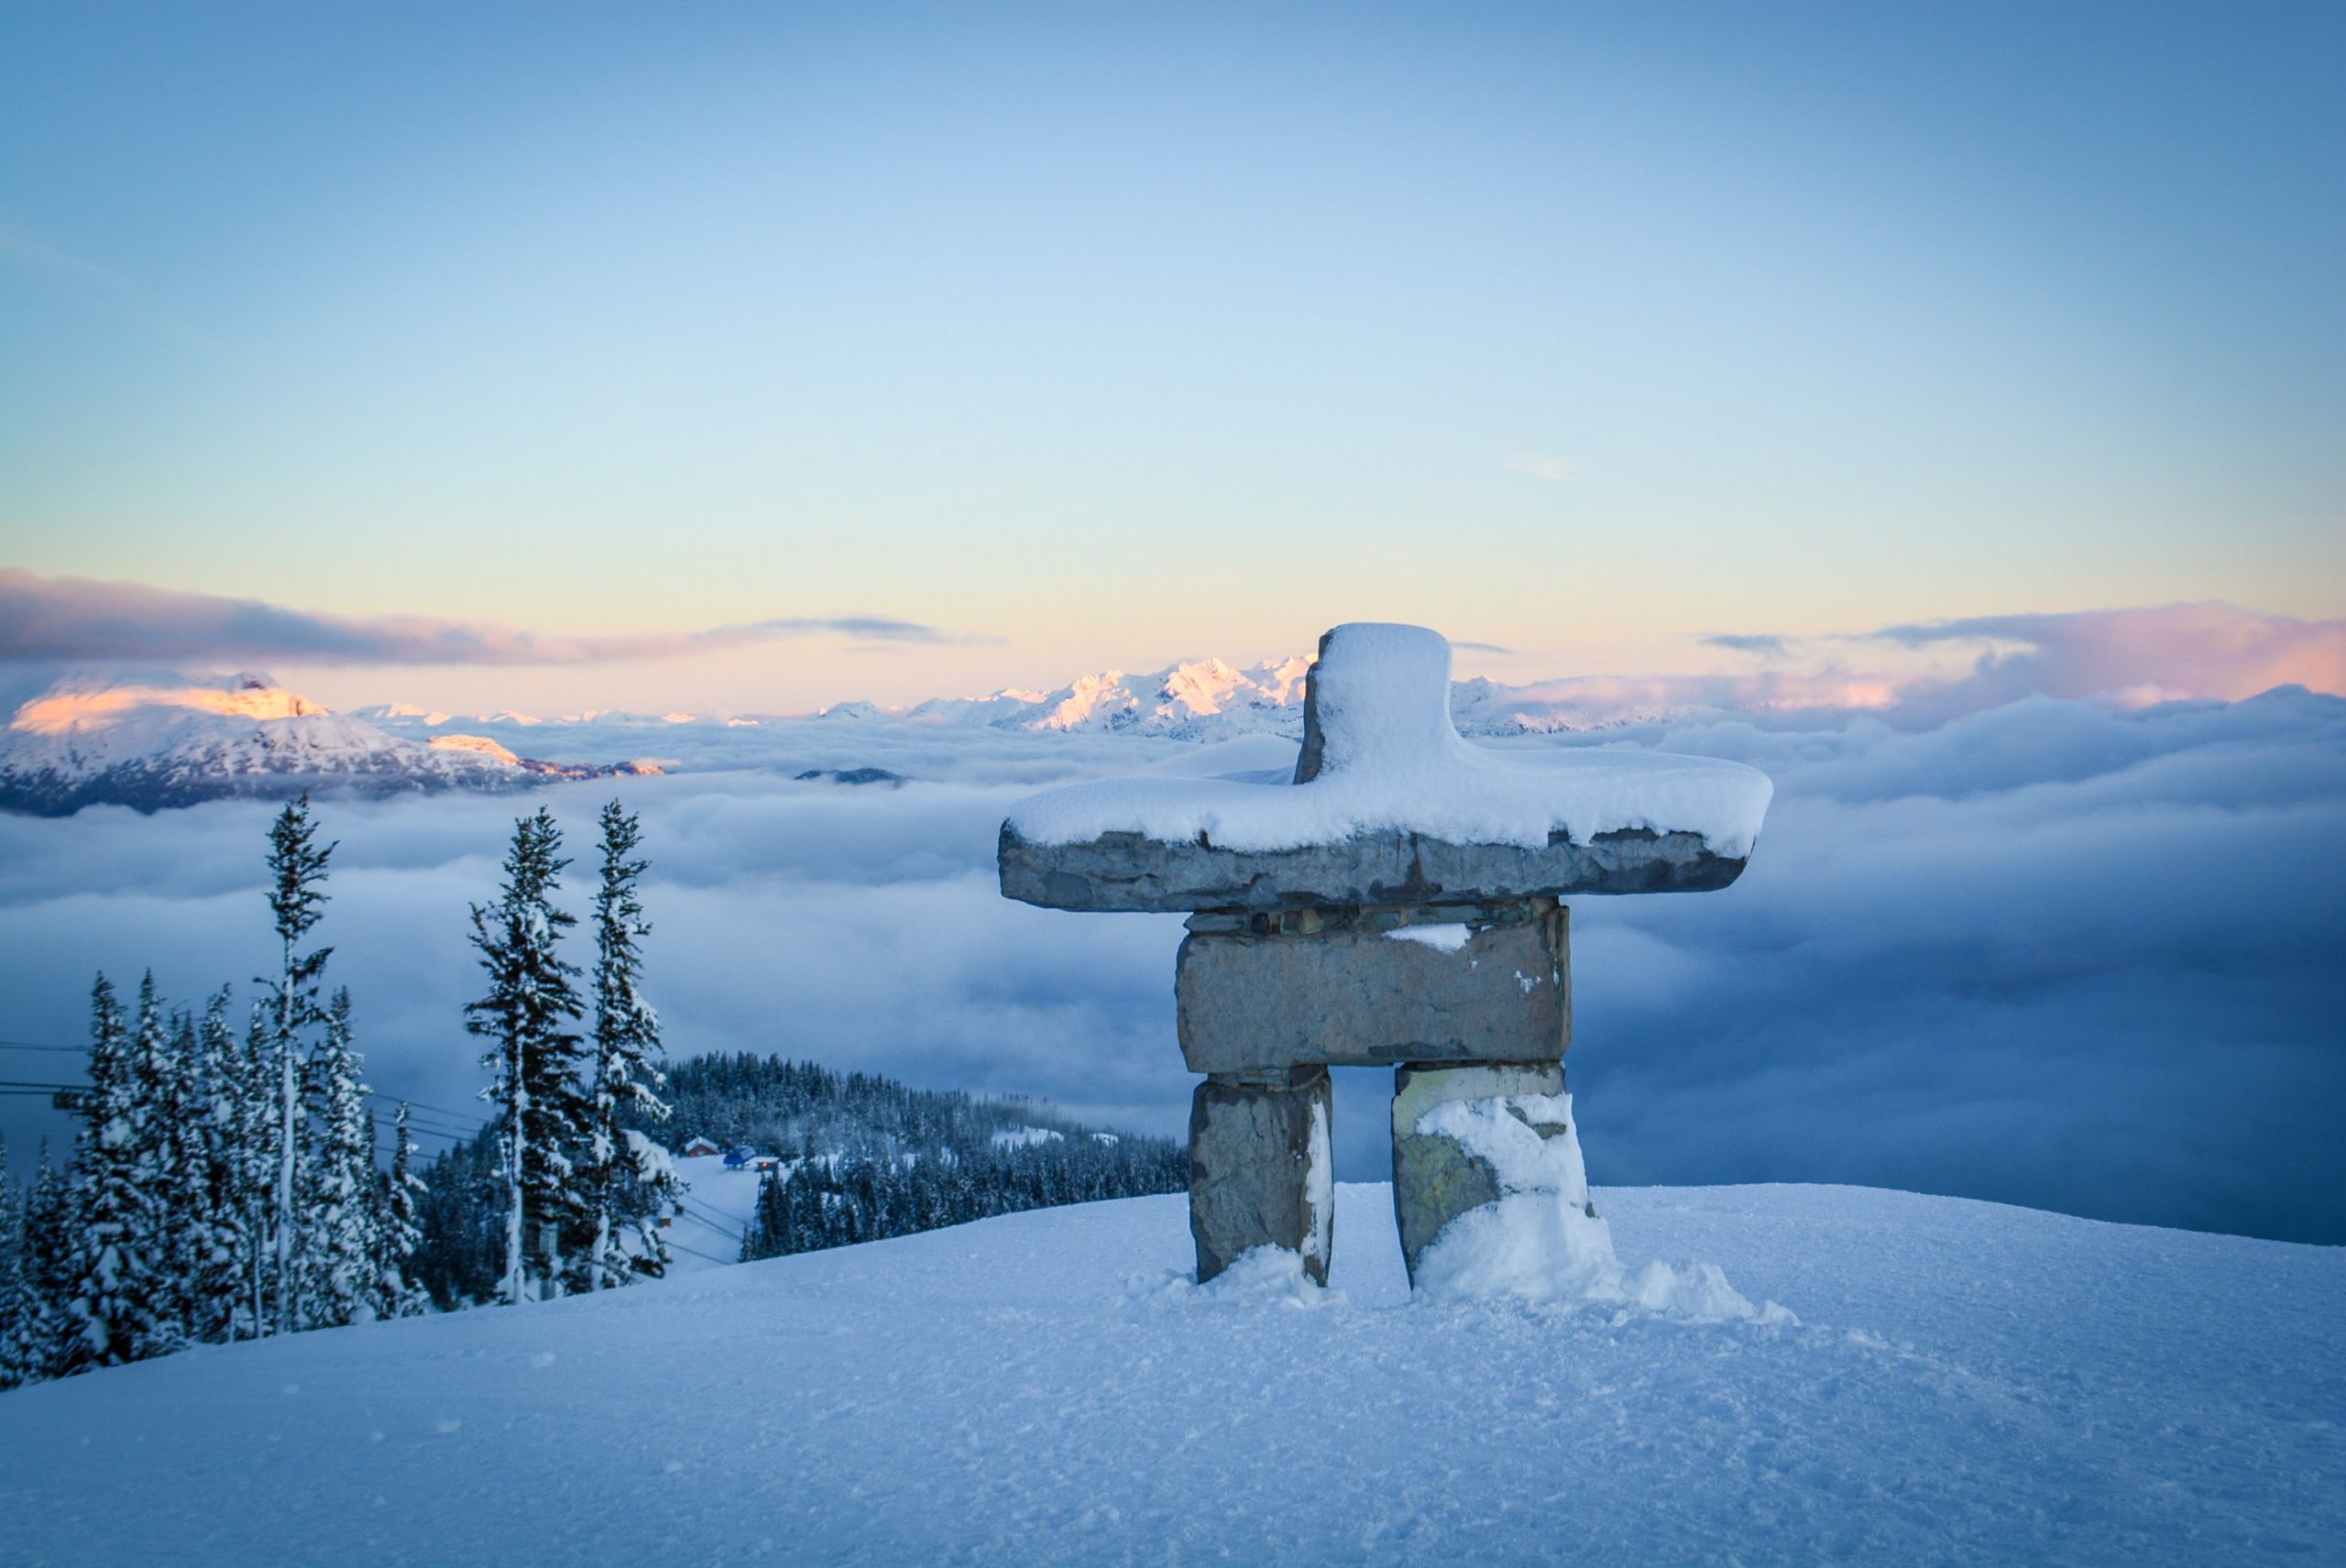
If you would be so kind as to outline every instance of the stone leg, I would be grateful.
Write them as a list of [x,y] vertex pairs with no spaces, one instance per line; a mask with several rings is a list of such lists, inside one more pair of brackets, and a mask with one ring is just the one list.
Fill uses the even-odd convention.
[[1406,1065],[1398,1069],[1392,1111],[1394,1201],[1405,1263],[1414,1282],[1421,1256],[1450,1221],[1501,1196],[1501,1187],[1492,1166],[1449,1137],[1419,1134],[1415,1125],[1425,1113],[1442,1102],[1507,1096],[1562,1094],[1566,1082],[1561,1062],[1521,1064]]
[[1262,1074],[1213,1074],[1196,1090],[1190,1125],[1190,1218],[1200,1283],[1214,1278],[1247,1250],[1268,1245],[1297,1252],[1310,1278],[1323,1285],[1327,1278],[1333,1218],[1332,1164],[1331,1146],[1332,1083],[1325,1066],[1307,1066]]

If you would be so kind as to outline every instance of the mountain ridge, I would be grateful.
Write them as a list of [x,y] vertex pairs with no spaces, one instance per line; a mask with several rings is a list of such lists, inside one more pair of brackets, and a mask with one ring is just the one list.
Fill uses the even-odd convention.
[[190,677],[74,672],[19,704],[0,733],[0,809],[38,816],[65,816],[91,805],[117,805],[151,811],[232,796],[287,797],[313,787],[340,786],[372,794],[518,788],[544,777],[584,777],[655,770],[632,762],[603,766],[555,763],[522,757],[491,738],[455,734],[412,740],[356,716],[337,713],[254,672]]

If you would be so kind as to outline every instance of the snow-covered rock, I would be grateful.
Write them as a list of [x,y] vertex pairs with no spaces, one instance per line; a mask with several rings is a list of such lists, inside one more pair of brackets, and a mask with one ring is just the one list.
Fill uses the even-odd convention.
[[1841,1187],[1597,1190],[1625,1255],[1711,1257],[1750,1296],[1784,1301],[1799,1322],[1707,1321],[1637,1306],[1411,1299],[1383,1186],[1343,1186],[1332,1288],[1315,1288],[1276,1258],[1200,1289],[1186,1278],[1191,1243],[1178,1196],[1036,1212],[893,1241],[705,1272],[589,1299],[385,1323],[194,1352],[0,1395],[0,1561],[28,1563],[2185,1563],[2237,1565],[2336,1562],[2346,1530],[2346,1386],[2335,1303],[2346,1288],[2346,1251],[2089,1222],[1968,1201]]

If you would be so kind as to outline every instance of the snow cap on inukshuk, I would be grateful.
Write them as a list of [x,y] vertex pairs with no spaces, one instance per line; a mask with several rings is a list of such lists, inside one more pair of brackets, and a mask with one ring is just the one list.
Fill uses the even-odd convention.
[[1451,647],[1438,632],[1404,624],[1348,623],[1325,633],[1307,685],[1304,744],[1293,777],[1139,778],[1087,783],[1047,792],[1018,804],[1003,825],[998,856],[1003,894],[1041,906],[1086,911],[1239,911],[1485,904],[1537,897],[1713,890],[1732,883],[1749,860],[1771,794],[1766,775],[1734,762],[1587,746],[1502,750],[1468,744],[1450,720]]

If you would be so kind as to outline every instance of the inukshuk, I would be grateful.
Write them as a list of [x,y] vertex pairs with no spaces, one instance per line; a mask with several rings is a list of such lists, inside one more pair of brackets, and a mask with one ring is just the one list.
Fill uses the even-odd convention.
[[1021,802],[1002,827],[998,864],[1004,895],[1057,910],[1191,913],[1176,969],[1178,1036],[1189,1069],[1202,1074],[1190,1118],[1191,1223],[1200,1283],[1261,1245],[1292,1250],[1312,1279],[1325,1283],[1332,1243],[1331,1065],[1394,1066],[1393,1200],[1410,1274],[1451,1222],[1512,1194],[1540,1161],[1504,1170],[1453,1135],[1471,1102],[1513,1118],[1544,1139],[1565,1132],[1562,1059],[1572,1033],[1567,895],[1713,891],[1733,883],[1748,861],[1771,792],[1764,775],[1732,762],[1540,742],[1507,750],[1466,743],[1450,718],[1451,646],[1436,632],[1406,625],[1347,624],[1325,634],[1307,681],[1302,749],[1293,774],[1136,778],[1070,785]]

